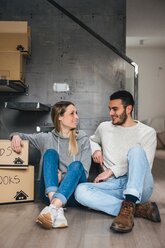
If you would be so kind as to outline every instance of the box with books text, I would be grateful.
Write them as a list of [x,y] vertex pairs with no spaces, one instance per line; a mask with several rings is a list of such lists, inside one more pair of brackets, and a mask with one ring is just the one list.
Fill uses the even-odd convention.
[[29,165],[27,169],[21,170],[23,169],[6,169],[0,168],[0,204],[11,203],[16,203],[32,201],[34,200],[34,166]]

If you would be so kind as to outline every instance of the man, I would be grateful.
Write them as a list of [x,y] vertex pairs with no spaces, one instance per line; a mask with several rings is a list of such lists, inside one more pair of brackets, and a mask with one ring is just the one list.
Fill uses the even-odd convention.
[[133,119],[132,114],[134,104],[134,100],[131,94],[128,91],[122,90],[114,93],[110,96],[109,109],[109,113],[112,120],[110,121],[104,122],[99,125],[94,135],[90,137],[93,157],[94,162],[99,163],[104,171],[95,178],[94,183],[83,183],[78,186],[75,193],[76,200],[83,205],[106,213],[115,216],[110,229],[116,232],[123,233],[130,232],[134,225],[134,216],[148,219],[155,222],[159,222],[161,221],[158,208],[155,202],[148,202],[148,201],[153,191],[153,179],[151,171],[156,147],[156,134],[154,129],[140,122]]

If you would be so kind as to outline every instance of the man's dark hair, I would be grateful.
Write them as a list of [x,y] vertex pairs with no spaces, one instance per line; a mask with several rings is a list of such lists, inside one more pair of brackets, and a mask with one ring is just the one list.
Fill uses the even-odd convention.
[[134,101],[133,97],[131,93],[125,90],[120,90],[115,92],[110,96],[110,100],[112,100],[121,99],[123,106],[128,107],[126,106],[130,105],[134,106]]

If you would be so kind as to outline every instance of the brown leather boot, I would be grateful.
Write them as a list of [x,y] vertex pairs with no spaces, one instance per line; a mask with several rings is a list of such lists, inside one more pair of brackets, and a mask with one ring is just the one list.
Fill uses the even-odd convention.
[[119,214],[114,220],[110,228],[112,230],[116,232],[122,233],[126,233],[131,231],[134,225],[134,221],[135,205],[134,203],[127,201],[123,201],[122,204]]
[[140,204],[136,204],[135,211],[135,215],[133,216],[138,217],[144,218],[150,220],[154,222],[161,222],[161,220],[158,207],[156,203],[154,202],[146,202],[148,203]]

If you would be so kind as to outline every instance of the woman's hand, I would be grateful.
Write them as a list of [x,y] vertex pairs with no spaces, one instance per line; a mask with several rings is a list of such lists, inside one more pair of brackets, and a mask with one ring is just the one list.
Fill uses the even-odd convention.
[[94,180],[94,183],[100,183],[98,182],[103,181],[107,179],[113,175],[113,173],[111,169],[108,169],[98,175]]
[[58,168],[58,183],[60,183],[62,179],[62,173]]
[[21,153],[23,145],[23,141],[20,137],[19,135],[14,135],[12,138],[11,142],[11,146],[12,150],[19,154],[20,153]]

